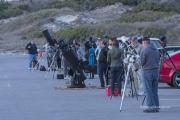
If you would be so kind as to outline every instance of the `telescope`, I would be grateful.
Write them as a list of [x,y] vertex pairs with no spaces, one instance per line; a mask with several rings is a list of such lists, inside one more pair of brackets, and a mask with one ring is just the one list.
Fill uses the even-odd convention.
[[69,64],[69,66],[71,70],[70,71],[72,72],[70,72],[72,77],[70,86],[67,87],[72,88],[83,88],[87,86],[85,84],[84,81],[86,78],[86,76],[84,74],[84,70],[89,71],[94,71],[94,69],[89,66],[82,61],[78,59],[78,58],[75,53],[75,52],[68,43],[66,43],[64,39],[61,39],[57,42],[53,40],[48,30],[45,30],[42,32],[44,36],[46,39],[46,41],[50,44],[48,45],[57,46],[57,48],[55,48],[61,50],[62,54]]
[[137,71],[138,70],[140,65],[139,66],[140,62],[140,57],[137,53],[133,46],[130,44],[129,39],[131,38],[124,36],[120,37],[118,39],[122,45],[122,49],[124,49],[124,61],[123,59],[124,64],[128,64],[126,65],[131,64],[132,64],[132,67],[134,71]]
[[50,46],[55,46],[55,42],[52,38],[48,30],[45,30],[42,32],[45,37],[47,41]]

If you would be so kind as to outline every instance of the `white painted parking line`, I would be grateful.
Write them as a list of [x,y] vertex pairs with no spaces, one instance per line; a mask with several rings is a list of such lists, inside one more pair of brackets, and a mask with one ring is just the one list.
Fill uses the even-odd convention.
[[180,99],[161,99],[159,100],[166,101],[179,101],[180,103]]

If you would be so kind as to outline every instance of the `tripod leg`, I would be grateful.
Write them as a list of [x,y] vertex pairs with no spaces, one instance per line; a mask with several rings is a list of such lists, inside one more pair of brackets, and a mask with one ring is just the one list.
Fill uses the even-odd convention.
[[54,79],[55,74],[58,69],[58,66],[56,61],[53,62],[55,62],[54,66],[53,75],[53,81]]
[[51,68],[54,64],[56,59],[57,52],[58,54],[58,49],[53,56],[52,59],[52,61],[48,69],[49,72]]
[[[48,68],[47,72],[45,76],[46,79],[47,77],[48,71],[49,73],[51,69],[55,62],[55,60],[57,52],[53,55],[52,60],[49,67]],[[53,80],[54,78],[55,71],[53,74]]]
[[146,97],[145,95],[142,102],[142,105],[143,107]]
[[125,92],[128,80],[129,76],[129,72],[130,72],[131,65],[128,65],[128,69],[127,74],[125,78],[125,84],[124,85],[122,97],[120,107],[120,113],[122,111],[122,107],[125,95]]
[[131,89],[131,93],[132,97],[134,97],[134,93],[133,86],[133,80],[131,79],[133,79],[131,75],[130,76],[130,81]]
[[55,73],[55,69],[53,72],[53,81],[54,79]]
[[134,80],[132,81],[133,83],[134,89],[137,100],[138,100],[137,90],[135,84]]
[[49,72],[50,70],[53,65],[55,61],[55,54],[52,58],[52,61],[48,69]]

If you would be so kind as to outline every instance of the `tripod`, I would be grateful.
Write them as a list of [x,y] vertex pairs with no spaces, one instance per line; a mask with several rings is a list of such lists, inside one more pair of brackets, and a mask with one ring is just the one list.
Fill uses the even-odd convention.
[[52,58],[52,60],[49,67],[48,66],[48,71],[51,71],[52,69],[53,73],[53,80],[54,78],[55,72],[57,68],[56,69],[57,65],[57,56],[59,52],[59,50],[57,49]]
[[37,61],[36,59],[37,62],[34,67],[35,68],[38,70],[40,66],[44,60],[43,56],[44,58],[43,53],[43,52],[44,51],[40,50],[37,55],[36,58],[37,56]]
[[[130,73],[132,72],[133,63],[129,63],[128,66],[127,73],[126,73],[124,86],[122,96],[120,107],[120,113],[122,110],[123,103],[125,96],[125,95],[127,84],[129,79],[131,79]],[[137,93],[135,85],[134,80],[130,80],[131,84],[132,96],[133,98],[134,96],[134,95],[133,91],[134,93],[133,88],[133,84],[135,89],[135,94],[137,98],[138,101],[138,98]]]

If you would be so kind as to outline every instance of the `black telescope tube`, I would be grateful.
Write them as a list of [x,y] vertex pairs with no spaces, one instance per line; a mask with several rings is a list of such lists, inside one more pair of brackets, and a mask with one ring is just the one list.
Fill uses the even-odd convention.
[[55,42],[52,38],[48,30],[47,29],[43,31],[42,32],[50,46],[54,46],[55,44]]

